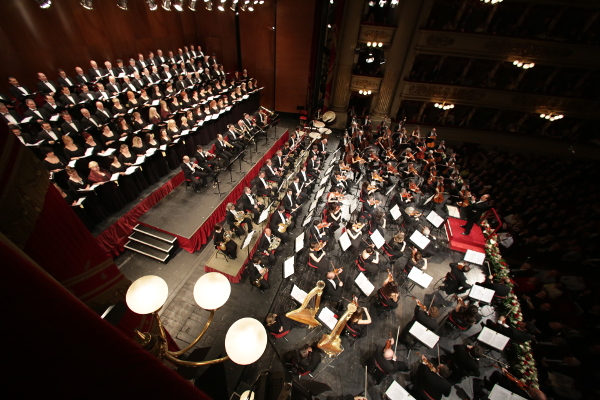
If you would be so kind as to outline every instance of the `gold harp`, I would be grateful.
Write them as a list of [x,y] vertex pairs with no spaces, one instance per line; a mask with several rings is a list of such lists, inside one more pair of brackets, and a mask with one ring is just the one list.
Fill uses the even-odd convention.
[[[310,326],[308,328],[313,328],[321,325],[321,323],[315,318],[320,306],[320,300],[325,286],[324,282],[320,280],[312,290],[307,295],[299,309],[288,312],[286,316],[291,319]],[[313,308],[308,308],[308,303],[316,296]]]
[[341,340],[340,335],[346,325],[347,321],[350,319],[353,314],[357,309],[357,306],[353,303],[349,303],[346,311],[342,316],[337,322],[334,328],[330,334],[326,334],[322,337],[317,346],[331,357],[335,356],[339,354],[344,350],[341,344]]

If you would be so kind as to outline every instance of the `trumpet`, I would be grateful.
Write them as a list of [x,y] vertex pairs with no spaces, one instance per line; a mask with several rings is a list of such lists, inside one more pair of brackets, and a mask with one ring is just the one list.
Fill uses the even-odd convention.
[[266,112],[269,116],[273,116],[275,113],[275,112],[268,109],[262,106],[260,108]]

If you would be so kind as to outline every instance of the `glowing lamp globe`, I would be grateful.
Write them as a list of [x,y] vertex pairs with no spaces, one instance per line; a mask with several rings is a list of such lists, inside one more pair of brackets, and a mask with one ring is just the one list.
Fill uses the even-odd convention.
[[147,314],[152,313],[161,308],[167,299],[168,295],[168,285],[162,278],[153,275],[149,275],[140,278],[133,282],[126,293],[126,302],[129,308],[134,312],[138,314]]
[[253,318],[242,318],[230,326],[225,338],[225,346],[226,352],[230,359],[237,364],[242,365],[248,365],[258,360],[264,352],[267,342],[267,333],[261,322]]
[[212,272],[206,274],[199,278],[194,287],[193,295],[196,302],[201,308],[208,310],[215,310],[221,307],[229,298],[231,291],[231,287],[230,283],[225,276],[217,272]]
[[250,391],[251,390],[246,390],[245,393],[244,391],[240,397],[240,400],[254,400],[254,392]]

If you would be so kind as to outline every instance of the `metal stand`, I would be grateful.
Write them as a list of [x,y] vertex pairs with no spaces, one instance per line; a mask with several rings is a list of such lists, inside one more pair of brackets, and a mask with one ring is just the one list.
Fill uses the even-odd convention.
[[[226,193],[224,191],[223,194],[220,190],[220,180],[219,182],[218,177],[220,173],[221,172],[217,172],[214,177],[213,180],[213,182],[217,184],[217,192],[213,194],[218,194],[219,196],[220,197]],[[231,171],[230,172],[231,174]]]

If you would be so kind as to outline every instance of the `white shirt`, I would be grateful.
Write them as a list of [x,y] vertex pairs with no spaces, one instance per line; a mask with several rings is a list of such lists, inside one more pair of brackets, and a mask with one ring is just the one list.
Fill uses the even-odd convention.
[[56,93],[56,89],[51,83],[47,81],[43,81],[44,84],[49,87],[52,91],[52,92]]
[[58,136],[52,131],[45,131],[50,137],[56,141],[57,139],[58,141]]
[[260,180],[263,184],[266,189],[268,186],[264,179],[263,178],[259,178]]
[[254,200],[251,194],[246,194],[249,199],[251,204],[254,205],[254,203],[255,205]]
[[337,285],[335,281],[331,279],[328,279],[328,280],[332,285],[334,288],[335,290],[337,287]]
[[5,113],[7,114],[3,114],[6,119],[7,119],[10,124],[18,124],[18,123],[10,113]]

